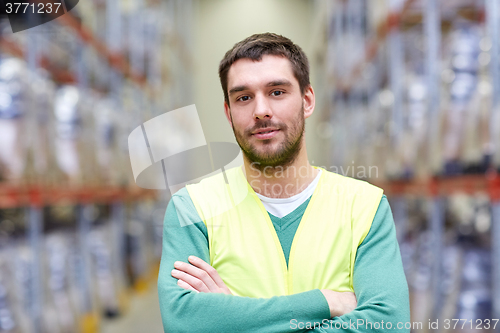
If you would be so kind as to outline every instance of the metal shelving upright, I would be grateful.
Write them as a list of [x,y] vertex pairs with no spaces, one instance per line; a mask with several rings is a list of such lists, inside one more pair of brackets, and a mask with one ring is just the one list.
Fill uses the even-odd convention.
[[[346,163],[346,151],[357,148],[342,133],[353,133],[353,129],[346,125],[345,115],[352,111],[344,100],[358,85],[364,69],[369,65],[376,66],[375,60],[378,53],[390,58],[386,74],[385,86],[379,85],[382,97],[387,98],[386,89],[393,95],[388,113],[381,105],[377,114],[391,124],[383,134],[387,135],[385,159],[395,151],[391,143],[398,143],[401,134],[406,130],[407,114],[403,112],[405,96],[403,75],[405,58],[401,44],[401,30],[422,23],[423,44],[427,96],[426,121],[427,126],[425,152],[419,156],[427,161],[428,169],[423,178],[421,173],[416,178],[410,174],[392,174],[388,177],[368,180],[383,188],[389,197],[393,209],[399,241],[403,241],[409,229],[408,212],[405,201],[410,197],[424,198],[427,203],[426,227],[432,239],[430,251],[432,255],[430,294],[435,295],[431,299],[428,311],[431,320],[440,318],[443,304],[441,283],[444,276],[442,264],[445,249],[446,207],[448,198],[459,193],[474,195],[487,192],[491,205],[491,239],[493,295],[493,318],[500,318],[500,181],[498,165],[492,164],[486,174],[443,176],[438,143],[440,139],[443,114],[441,97],[442,73],[442,29],[449,26],[448,17],[441,16],[441,6],[454,3],[435,0],[413,1],[401,1],[398,6],[392,6],[398,1],[386,1],[387,14],[374,27],[366,41],[366,54],[362,61],[351,68],[347,66],[340,50],[334,48],[338,45],[348,45],[343,39],[347,38],[344,21],[344,14],[350,1],[334,1],[326,12],[329,27],[326,34],[328,38],[327,56],[329,60],[331,91],[331,126],[335,129],[331,139],[333,164],[342,165]],[[485,0],[486,8],[484,12],[487,25],[487,33],[492,42],[490,68],[489,74],[493,83],[493,105],[490,111],[490,144],[500,145],[500,47],[498,43],[500,39],[500,6],[496,0]],[[471,15],[465,10],[457,13],[466,19],[481,20],[482,13]],[[499,156],[493,156],[491,161],[500,161]],[[500,324],[495,330],[500,333]],[[376,127],[366,131],[377,131]],[[385,55],[383,47],[387,48]]]

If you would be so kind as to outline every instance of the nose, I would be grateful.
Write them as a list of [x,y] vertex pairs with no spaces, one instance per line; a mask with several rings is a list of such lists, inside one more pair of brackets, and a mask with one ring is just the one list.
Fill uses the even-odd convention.
[[255,96],[255,104],[254,113],[253,115],[255,120],[260,119],[269,118],[269,120],[273,116],[271,108],[268,101],[265,97],[266,96],[259,95]]

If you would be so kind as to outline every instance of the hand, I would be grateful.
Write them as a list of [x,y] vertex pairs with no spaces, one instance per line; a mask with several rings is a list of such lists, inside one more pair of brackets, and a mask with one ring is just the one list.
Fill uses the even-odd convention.
[[171,273],[173,277],[178,279],[178,285],[183,288],[189,290],[193,290],[197,292],[232,294],[228,287],[226,286],[216,270],[211,266],[198,257],[190,256],[188,259],[190,263],[186,263],[177,261],[174,264],[175,269]]
[[330,310],[331,318],[344,315],[354,310],[357,306],[357,302],[355,294],[352,292],[338,292],[326,289],[321,289],[321,291],[327,300]]

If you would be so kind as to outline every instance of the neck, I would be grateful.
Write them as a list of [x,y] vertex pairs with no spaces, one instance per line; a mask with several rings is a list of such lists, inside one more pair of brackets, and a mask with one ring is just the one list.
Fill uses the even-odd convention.
[[250,161],[244,154],[244,163],[242,167],[243,171],[248,182],[255,192],[267,197],[274,198],[287,198],[302,192],[312,182],[320,171],[311,166],[308,160],[306,151],[302,149],[293,163],[287,166],[266,167],[261,170],[256,167],[256,162]]

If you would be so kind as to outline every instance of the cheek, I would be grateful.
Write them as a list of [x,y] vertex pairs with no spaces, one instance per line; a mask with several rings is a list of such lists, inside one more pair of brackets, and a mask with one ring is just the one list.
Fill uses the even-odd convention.
[[248,125],[248,120],[243,119],[240,117],[234,116],[233,114],[233,120],[232,124],[233,128],[239,132],[244,133],[245,129],[248,128],[249,124]]
[[291,126],[296,126],[299,119],[299,117],[303,117],[301,111],[302,107],[302,103],[300,99],[296,99],[292,100],[291,99],[285,103],[281,103],[278,107],[278,104],[274,109],[274,116],[275,120],[279,119],[279,120],[284,122]]

